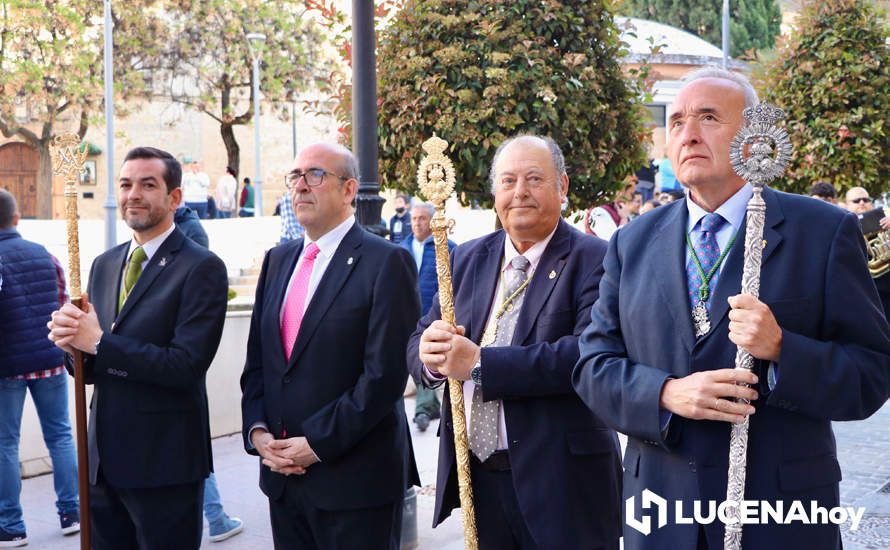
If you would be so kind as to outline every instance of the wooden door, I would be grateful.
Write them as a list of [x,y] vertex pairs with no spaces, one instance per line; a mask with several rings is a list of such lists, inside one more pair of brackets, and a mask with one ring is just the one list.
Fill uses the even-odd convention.
[[35,218],[37,214],[37,175],[39,159],[36,151],[24,143],[14,142],[0,146],[0,186],[13,194],[18,204],[18,208],[22,218]]

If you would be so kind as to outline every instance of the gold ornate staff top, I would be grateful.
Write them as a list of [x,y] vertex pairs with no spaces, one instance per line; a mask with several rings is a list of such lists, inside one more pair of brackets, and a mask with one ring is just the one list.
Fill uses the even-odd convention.
[[81,297],[81,292],[77,201],[78,192],[77,187],[78,180],[84,169],[83,166],[88,153],[88,148],[84,147],[82,151],[78,151],[81,140],[77,134],[63,134],[53,138],[51,150],[53,173],[64,178],[65,185],[64,190],[67,226],[67,234],[70,284],[69,288],[72,302],[79,305]]
[[[455,174],[452,162],[444,153],[448,147],[448,143],[435,135],[421,145],[428,155],[422,159],[418,169],[417,178],[421,195],[435,207],[435,213],[430,223],[434,238],[438,284],[438,295],[442,320],[456,326],[447,236],[454,226],[454,220],[445,218],[445,203],[454,190]],[[477,531],[470,471],[470,461],[462,381],[449,379],[449,392],[454,430],[454,441],[458,474],[460,504],[463,512],[465,549],[476,550],[478,546]]]

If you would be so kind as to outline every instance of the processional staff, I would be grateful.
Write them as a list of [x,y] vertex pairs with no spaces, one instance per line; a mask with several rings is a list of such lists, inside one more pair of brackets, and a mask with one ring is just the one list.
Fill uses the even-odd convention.
[[[444,153],[448,147],[448,142],[434,136],[421,145],[428,155],[422,159],[418,168],[417,178],[421,196],[435,207],[435,213],[431,220],[431,226],[435,247],[439,302],[442,320],[456,327],[449,254],[447,241],[449,232],[453,229],[454,220],[445,218],[445,203],[454,190],[455,174],[452,162]],[[454,430],[454,439],[458,478],[460,503],[463,515],[465,549],[470,550],[478,549],[476,523],[470,469],[470,458],[464,404],[463,386],[461,381],[451,378],[448,383]]]
[[[64,134],[53,138],[51,150],[53,173],[63,178],[67,228],[68,261],[69,273],[69,290],[72,304],[85,312],[88,305],[81,291],[77,200],[78,194],[77,183],[84,170],[84,163],[88,153],[87,146],[78,151],[81,140],[77,134]],[[80,534],[81,550],[90,550],[89,476],[86,405],[83,359],[83,352],[75,349],[73,353],[75,392],[75,418],[78,465],[78,477],[80,520],[81,525]]]
[[[782,110],[767,103],[760,103],[743,111],[747,124],[740,129],[730,145],[730,158],[734,171],[753,187],[753,195],[747,206],[744,263],[740,292],[757,298],[759,294],[762,257],[766,205],[762,197],[763,186],[781,175],[790,160],[792,149],[788,134],[776,124],[786,116]],[[745,416],[743,421],[732,425],[730,438],[727,492],[726,500],[737,504],[728,508],[729,514],[735,521],[726,524],[724,540],[724,550],[742,550],[742,512],[740,504],[744,498],[748,439],[749,417]],[[740,346],[736,352],[735,368],[752,371],[754,358]],[[736,400],[748,404],[748,399]]]

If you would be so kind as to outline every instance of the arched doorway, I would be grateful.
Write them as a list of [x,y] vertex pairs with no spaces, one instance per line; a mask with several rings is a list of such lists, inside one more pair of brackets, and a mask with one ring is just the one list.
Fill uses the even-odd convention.
[[39,162],[38,152],[24,143],[14,142],[0,146],[0,186],[13,194],[16,199],[20,213],[23,218],[35,218],[37,214],[37,177]]

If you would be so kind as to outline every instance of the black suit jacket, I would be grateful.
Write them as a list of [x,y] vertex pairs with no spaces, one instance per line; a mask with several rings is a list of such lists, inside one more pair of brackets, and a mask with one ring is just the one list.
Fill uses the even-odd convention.
[[[244,371],[241,378],[244,443],[248,453],[257,454],[249,440],[249,428],[262,421],[276,438],[304,436],[321,461],[293,480],[309,495],[315,506],[330,510],[366,508],[401,500],[409,483],[418,483],[402,396],[408,378],[403,349],[419,315],[419,300],[416,288],[416,265],[407,251],[365,231],[356,223],[347,233],[330,262],[306,310],[290,361],[286,359],[280,336],[280,311],[288,284],[303,246],[303,238],[272,248],[265,257],[257,288]],[[260,464],[260,487],[272,500],[280,497],[285,488],[285,477]]]
[[217,256],[186,238],[178,229],[174,229],[145,267],[122,309],[117,313],[119,290],[129,243],[122,244],[97,257],[91,269],[88,292],[104,333],[96,356],[85,355],[86,381],[95,385],[90,410],[89,449],[91,483],[95,484],[97,469],[101,466],[105,478],[111,485],[122,488],[160,487],[199,481],[207,477],[212,468],[205,376],[219,344],[227,307],[227,272],[224,264]]
[[[577,338],[590,321],[590,308],[597,298],[606,241],[580,233],[561,220],[532,277],[510,346],[482,348],[482,390],[485,400],[503,400],[513,481],[522,514],[539,548],[588,549],[615,543],[620,535],[620,456],[616,434],[591,413],[574,392],[571,385],[571,371],[578,357]],[[455,313],[457,323],[465,326],[468,338],[479,343],[489,315],[503,259],[505,232],[499,231],[456,247],[452,258]],[[443,402],[434,526],[443,521],[459,503],[451,405],[447,390]],[[409,365],[417,379],[422,375],[418,349],[421,333],[441,315],[437,296],[429,313],[420,320],[407,350]]]
[[[864,419],[884,404],[890,391],[890,331],[866,268],[863,238],[855,217],[829,204],[767,188],[763,191],[766,213],[759,299],[769,306],[783,332],[776,384],[770,389],[767,361],[755,361],[759,395],[750,421],[747,457],[746,500],[784,501],[786,512],[794,499],[802,501],[809,512],[811,500],[828,509],[838,505],[840,473],[831,421]],[[675,498],[691,511],[694,499],[721,502],[726,498],[730,425],[724,422],[691,420],[674,415],[663,438],[659,408],[660,392],[667,379],[735,365],[736,346],[728,340],[728,297],[740,293],[745,248],[737,243],[728,254],[711,301],[711,330],[701,338],[694,338],[685,271],[687,208],[684,201],[677,201],[638,218],[620,230],[610,242],[599,299],[592,312],[592,322],[580,339],[581,357],[573,376],[578,393],[605,421],[628,436],[624,480],[625,496],[640,502],[643,489],[649,489],[669,501],[669,523],[645,536],[635,529],[625,528],[624,544],[627,549],[663,549],[694,548],[700,527],[673,522]],[[797,522],[787,525],[745,525],[743,547],[755,549],[833,549],[841,547],[837,525],[808,525]],[[710,548],[722,547],[723,523],[716,522],[704,527]]]

